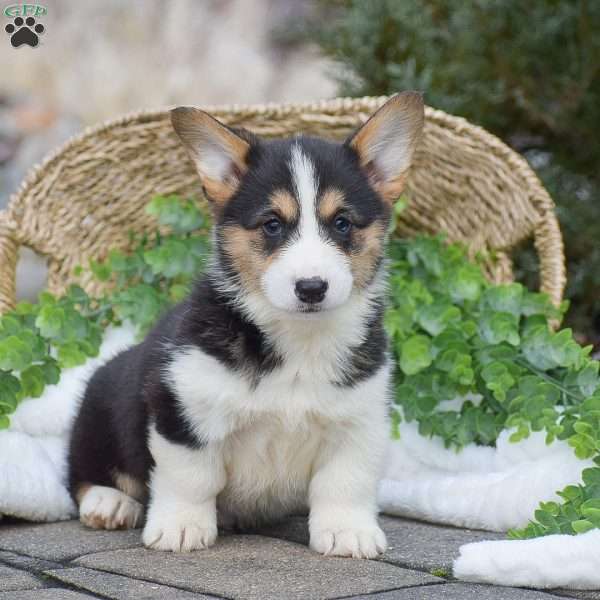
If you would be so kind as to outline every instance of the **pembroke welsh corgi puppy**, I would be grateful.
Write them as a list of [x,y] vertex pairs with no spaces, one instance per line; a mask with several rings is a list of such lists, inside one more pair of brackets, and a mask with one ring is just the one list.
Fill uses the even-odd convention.
[[400,196],[423,127],[424,111],[421,94],[409,91],[393,97],[343,144],[305,136],[268,141],[243,130],[230,129],[201,110],[182,106],[171,111],[172,124],[195,165],[214,213],[214,255],[206,272],[196,282],[188,298],[167,313],[141,344],[123,352],[95,372],[88,385],[74,425],[70,447],[69,486],[84,525],[106,529],[143,527],[143,542],[147,547],[176,552],[203,549],[215,543],[218,527],[251,527],[301,511],[309,511],[310,547],[323,554],[371,558],[386,550],[386,539],[377,522],[376,490],[389,434],[388,415],[390,364],[382,321],[386,295],[385,241],[394,201]]

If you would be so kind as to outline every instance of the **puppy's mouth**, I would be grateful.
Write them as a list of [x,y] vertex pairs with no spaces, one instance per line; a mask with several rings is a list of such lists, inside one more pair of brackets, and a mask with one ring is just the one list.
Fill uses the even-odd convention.
[[310,304],[300,303],[291,310],[287,311],[291,318],[304,319],[317,319],[321,316],[329,312],[329,309],[319,304],[318,305]]
[[323,307],[319,306],[309,305],[301,305],[297,308],[297,312],[305,314],[314,314],[324,311]]

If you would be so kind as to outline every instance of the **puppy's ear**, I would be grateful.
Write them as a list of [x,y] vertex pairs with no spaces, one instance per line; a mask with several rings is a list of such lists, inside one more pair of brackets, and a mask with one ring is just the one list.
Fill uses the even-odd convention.
[[345,142],[358,153],[361,166],[367,174],[371,183],[376,190],[386,201],[393,202],[400,196],[406,180],[415,149],[420,139],[424,121],[424,106],[422,94],[410,91],[401,93],[392,97],[378,110],[371,116],[367,122]]
[[247,169],[247,159],[250,148],[250,134],[244,139],[203,111],[192,107],[179,107],[171,110],[171,120],[173,127],[195,164],[208,198],[217,205],[224,205],[235,192],[243,175]]

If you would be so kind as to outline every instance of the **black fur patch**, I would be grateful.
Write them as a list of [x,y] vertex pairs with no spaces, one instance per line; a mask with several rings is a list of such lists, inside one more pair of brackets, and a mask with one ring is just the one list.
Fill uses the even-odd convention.
[[387,350],[387,340],[383,325],[383,317],[384,307],[382,302],[377,302],[367,320],[366,327],[367,335],[364,341],[359,345],[351,349],[350,358],[342,376],[336,385],[343,387],[352,387],[374,375],[381,367],[385,363]]
[[253,384],[257,384],[259,379],[280,365],[282,360],[275,352],[271,344],[262,331],[231,303],[231,299],[216,290],[213,280],[217,275],[209,274],[198,282],[189,298],[183,305],[182,310],[186,316],[182,321],[178,332],[174,340],[175,346],[194,345],[201,349],[235,371],[247,375]]

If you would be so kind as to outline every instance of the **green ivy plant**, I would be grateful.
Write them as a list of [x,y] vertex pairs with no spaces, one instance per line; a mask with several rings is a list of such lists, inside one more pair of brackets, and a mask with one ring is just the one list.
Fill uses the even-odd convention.
[[[419,237],[409,240],[392,239],[389,250],[391,265],[389,304],[384,320],[396,360],[395,379],[395,409],[392,414],[392,437],[398,437],[400,420],[417,422],[421,435],[440,437],[446,446],[459,450],[468,443],[493,445],[502,429],[512,428],[511,441],[526,439],[532,431],[545,432],[547,443],[565,439],[580,459],[600,457],[600,386],[599,363],[589,358],[591,348],[581,348],[574,340],[570,330],[554,331],[550,324],[561,320],[567,305],[556,308],[544,294],[530,292],[520,284],[492,285],[484,278],[481,267],[468,259],[465,248],[436,237]],[[89,268],[96,279],[106,283],[107,293],[93,299],[75,284],[60,298],[44,291],[36,305],[23,302],[0,318],[0,428],[9,427],[9,416],[24,398],[41,396],[46,385],[57,383],[62,369],[79,365],[98,354],[104,328],[129,320],[142,336],[168,306],[184,297],[194,276],[203,270],[210,248],[208,215],[191,200],[184,201],[175,196],[157,196],[146,208],[157,220],[157,231],[151,235],[131,235],[131,253],[112,251],[104,262],[91,261]],[[573,534],[600,526],[600,459],[595,458],[599,466],[583,470],[583,485],[569,486],[559,493],[564,502],[543,502],[526,528],[511,532],[512,537],[531,537],[559,532]],[[464,397],[461,407],[447,402]],[[84,274],[81,266],[75,274]]]
[[[467,260],[465,250],[457,245],[445,245],[440,238],[420,237],[410,241],[392,240],[390,251],[392,261],[390,303],[385,322],[396,355],[395,390],[396,411],[393,417],[393,436],[399,436],[398,424],[403,419],[417,422],[421,435],[440,437],[446,446],[458,449],[470,443],[493,445],[502,429],[513,428],[510,440],[514,442],[527,438],[532,431],[544,431],[548,445],[556,439],[566,440],[580,459],[597,457],[600,449],[600,363],[589,358],[591,347],[583,348],[576,343],[569,328],[555,332],[550,325],[561,318],[567,306],[554,307],[546,295],[529,291],[519,284],[493,285],[485,280],[480,268]],[[535,512],[535,519],[524,529],[510,532],[514,538],[532,537],[554,533],[579,533],[600,525],[600,467],[583,471],[583,486],[569,486],[559,493],[565,503],[546,502]],[[444,407],[444,403],[459,397],[467,398],[459,409]]]
[[[194,275],[202,270],[210,247],[208,232],[210,225],[209,217],[190,200],[184,201],[175,196],[153,198],[147,208],[148,213],[156,217],[158,225],[170,231],[165,236],[158,231],[152,236],[131,234],[131,244],[134,249],[131,253],[112,251],[104,262],[91,261],[89,267],[95,278],[110,285],[108,293],[92,299],[79,285],[73,285],[59,298],[47,292],[42,293],[37,304],[23,302],[0,318],[0,429],[8,428],[9,416],[23,399],[40,397],[46,385],[59,382],[61,369],[81,365],[90,357],[97,356],[102,339],[102,332],[109,325],[129,321],[137,327],[141,335],[148,330],[168,305],[183,298]],[[78,267],[75,274],[81,275],[84,268]]]

